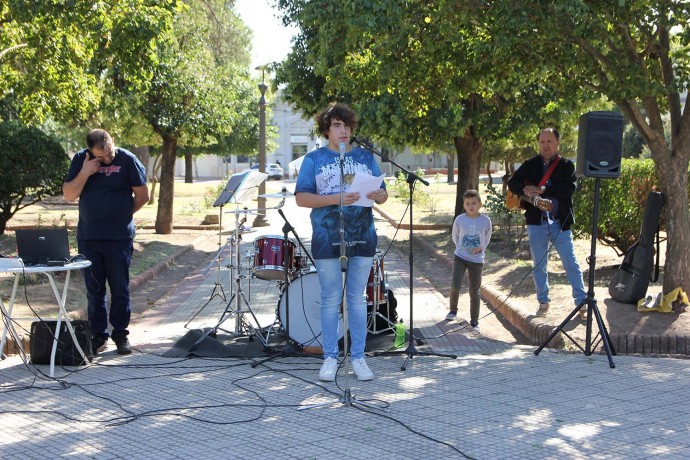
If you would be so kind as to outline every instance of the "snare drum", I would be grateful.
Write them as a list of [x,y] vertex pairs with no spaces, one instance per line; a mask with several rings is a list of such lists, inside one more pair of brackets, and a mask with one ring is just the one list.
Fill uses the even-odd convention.
[[[286,289],[282,291],[278,306],[278,316],[283,329],[289,334],[289,338],[303,347],[314,346],[322,347],[321,337],[322,333],[320,310],[321,302],[321,289],[317,272],[311,272],[300,276],[290,283]],[[338,327],[338,340],[342,339],[344,335],[344,328],[341,315]],[[289,297],[289,332],[287,322],[286,305]]]
[[287,261],[288,274],[291,278],[295,270],[294,257],[296,246],[294,242],[288,239],[287,242],[282,236],[274,235],[265,235],[257,238],[254,242],[254,262],[252,274],[259,279],[281,281],[285,279],[285,266]]

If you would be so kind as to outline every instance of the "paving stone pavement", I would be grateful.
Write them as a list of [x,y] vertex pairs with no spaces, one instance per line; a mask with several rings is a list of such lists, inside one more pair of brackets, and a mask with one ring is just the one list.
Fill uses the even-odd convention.
[[[456,359],[440,356],[413,355],[373,356],[366,360],[377,378],[362,383],[340,371],[336,383],[319,383],[317,376],[321,361],[310,357],[281,357],[254,367],[255,359],[166,358],[161,355],[190,329],[215,326],[234,291],[234,256],[223,253],[220,267],[200,267],[186,277],[161,306],[132,325],[131,341],[137,350],[131,356],[118,356],[112,347],[85,367],[56,369],[56,379],[47,378],[47,366],[26,365],[17,355],[0,362],[0,450],[3,458],[189,459],[209,456],[244,459],[273,456],[284,459],[377,458],[416,459],[476,458],[481,459],[599,458],[603,459],[690,458],[688,383],[690,379],[690,360],[614,355],[615,368],[609,367],[606,355],[561,352],[545,349],[536,357],[534,347],[516,346],[483,338],[464,323],[445,321],[446,301],[423,276],[415,273],[411,291],[406,248],[395,245],[384,257],[387,282],[398,300],[398,314],[426,337],[416,351],[457,355]],[[257,330],[275,322],[281,294],[277,282],[247,278],[242,292],[253,312],[242,315]],[[283,220],[273,209],[266,216],[271,225],[243,235],[239,251],[242,264],[257,237],[282,234]],[[283,209],[302,240],[309,245],[308,213],[288,200]],[[235,314],[220,326],[234,333]],[[214,295],[222,285],[226,300]],[[326,404],[305,410],[308,404]],[[410,312],[410,293],[415,301]]]

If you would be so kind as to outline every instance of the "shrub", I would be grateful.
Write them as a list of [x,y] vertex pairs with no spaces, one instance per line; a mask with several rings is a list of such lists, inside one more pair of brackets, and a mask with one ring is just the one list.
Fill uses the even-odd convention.
[[14,121],[0,122],[0,234],[3,234],[7,223],[16,212],[49,196],[59,196],[62,192],[62,184],[69,167],[69,159],[60,143],[56,140],[37,128],[26,126]]
[[[597,231],[597,237],[600,242],[613,248],[619,255],[623,254],[638,240],[647,198],[650,192],[658,190],[658,181],[652,160],[622,159],[620,178],[612,180],[608,179],[600,180],[600,190],[598,208]],[[595,178],[582,178],[574,197],[575,225],[572,230],[575,237],[591,237],[594,204]],[[663,212],[660,224],[663,230],[664,217]]]
[[524,218],[522,212],[514,212],[507,209],[505,205],[505,195],[501,190],[493,186],[487,186],[487,194],[483,199],[483,207],[491,219],[493,227],[493,238],[503,241],[508,244],[511,249],[516,249],[526,236]]
[[[396,198],[405,202],[409,201],[409,185],[407,182],[407,176],[403,171],[398,171],[393,182],[388,185],[388,189],[389,193]],[[427,191],[415,185],[413,200],[413,205],[421,206],[427,210],[432,214],[435,214],[437,202]],[[424,176],[424,169],[419,169],[414,173],[421,177]]]

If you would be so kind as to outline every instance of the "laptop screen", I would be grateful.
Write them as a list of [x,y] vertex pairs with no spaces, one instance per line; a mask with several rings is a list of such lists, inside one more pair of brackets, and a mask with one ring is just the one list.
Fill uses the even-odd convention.
[[67,262],[70,257],[68,234],[67,228],[45,228],[19,229],[15,230],[18,257],[22,259],[25,265],[35,265],[46,264],[51,261],[56,261]]

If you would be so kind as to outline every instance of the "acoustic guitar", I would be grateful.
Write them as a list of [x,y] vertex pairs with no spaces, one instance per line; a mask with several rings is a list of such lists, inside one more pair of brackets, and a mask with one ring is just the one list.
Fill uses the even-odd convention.
[[506,208],[512,211],[516,211],[524,209],[521,205],[523,201],[531,204],[545,211],[546,211],[550,203],[551,205],[551,200],[537,196],[531,197],[524,195],[517,195],[513,193],[508,189],[506,192]]

